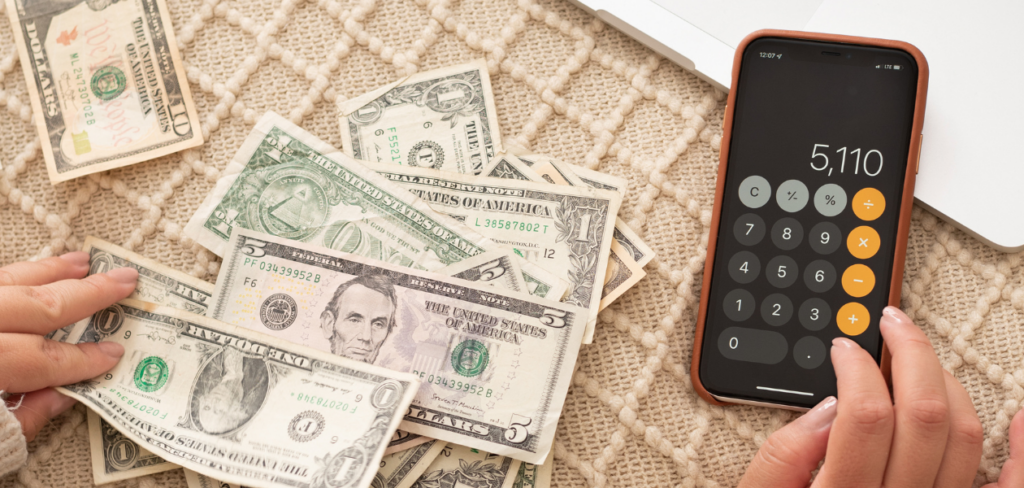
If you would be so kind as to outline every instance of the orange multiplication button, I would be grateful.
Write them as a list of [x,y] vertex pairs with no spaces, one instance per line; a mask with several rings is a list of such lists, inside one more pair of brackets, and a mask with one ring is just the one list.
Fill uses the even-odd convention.
[[885,208],[885,198],[879,190],[872,188],[864,188],[857,192],[853,198],[851,207],[856,216],[861,219],[867,221],[872,221],[881,216]]
[[880,238],[878,233],[872,228],[868,226],[859,226],[849,233],[847,240],[847,246],[850,253],[855,257],[859,259],[867,259],[875,255],[879,249],[880,245]]
[[842,285],[844,290],[851,296],[858,298],[865,296],[871,292],[875,284],[875,278],[874,274],[870,268],[862,264],[855,264],[846,269],[842,277]]
[[865,306],[855,302],[851,302],[842,306],[837,313],[836,319],[838,326],[843,333],[849,336],[858,336],[866,330],[870,322],[868,311]]

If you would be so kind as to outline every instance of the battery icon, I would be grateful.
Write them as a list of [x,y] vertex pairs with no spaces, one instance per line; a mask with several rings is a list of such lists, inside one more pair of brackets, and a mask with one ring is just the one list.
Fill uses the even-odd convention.
[[893,65],[893,70],[901,70],[902,68],[902,66],[900,65]]

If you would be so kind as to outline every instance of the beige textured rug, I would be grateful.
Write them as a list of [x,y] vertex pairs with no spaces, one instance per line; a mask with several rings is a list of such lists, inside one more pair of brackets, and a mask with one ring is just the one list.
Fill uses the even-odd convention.
[[[95,235],[213,282],[220,263],[180,232],[259,116],[272,109],[335,145],[340,145],[336,105],[407,73],[487,57],[504,139],[630,180],[630,192],[620,215],[659,253],[646,279],[603,314],[594,345],[584,348],[555,442],[555,486],[734,486],[764,438],[794,417],[790,412],[752,407],[710,408],[690,388],[688,367],[719,153],[724,95],[563,0],[375,0],[264,1],[170,0],[171,14],[203,123],[204,147],[53,187],[47,179],[8,22],[0,21],[0,258],[3,264],[76,250],[86,235]],[[1024,395],[1024,286],[1020,256],[996,252],[919,209],[915,209],[903,288],[904,308],[927,331],[943,362],[968,387],[986,430],[984,456],[977,481],[994,480],[1007,454],[1006,430]],[[90,486],[89,448],[81,406],[55,421],[33,444],[28,467],[0,481],[0,486]],[[185,486],[179,470],[120,485]]]

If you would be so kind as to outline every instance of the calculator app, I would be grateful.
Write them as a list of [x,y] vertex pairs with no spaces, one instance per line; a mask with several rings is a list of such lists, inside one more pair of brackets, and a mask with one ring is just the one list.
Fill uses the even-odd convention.
[[761,399],[809,408],[837,391],[829,354],[833,337],[848,337],[879,359],[882,345],[878,322],[889,296],[896,237],[916,97],[917,69],[913,58],[904,51],[805,41],[767,38],[754,41],[746,48],[739,79],[722,208],[706,317],[700,375],[705,388],[719,397]]

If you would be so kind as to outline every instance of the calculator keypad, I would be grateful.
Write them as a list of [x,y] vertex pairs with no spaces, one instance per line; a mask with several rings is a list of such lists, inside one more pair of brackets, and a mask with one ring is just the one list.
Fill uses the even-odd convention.
[[[718,338],[718,349],[727,359],[776,365],[788,358],[801,368],[811,370],[819,367],[827,360],[829,336],[856,336],[863,333],[872,321],[867,307],[855,300],[865,297],[876,288],[875,272],[864,262],[878,254],[882,242],[877,230],[870,225],[885,212],[885,198],[874,188],[854,189],[852,199],[841,185],[832,183],[809,189],[804,182],[792,179],[781,182],[773,191],[772,184],[765,177],[750,175],[739,186],[740,201],[749,210],[732,223],[733,238],[746,249],[732,255],[727,264],[733,289],[727,293],[721,306],[727,318],[736,325],[724,329]],[[848,208],[864,225],[842,228],[830,219],[842,215]],[[762,278],[775,290],[760,297],[751,292],[765,293]],[[782,218],[769,205],[771,201],[784,212]]]

